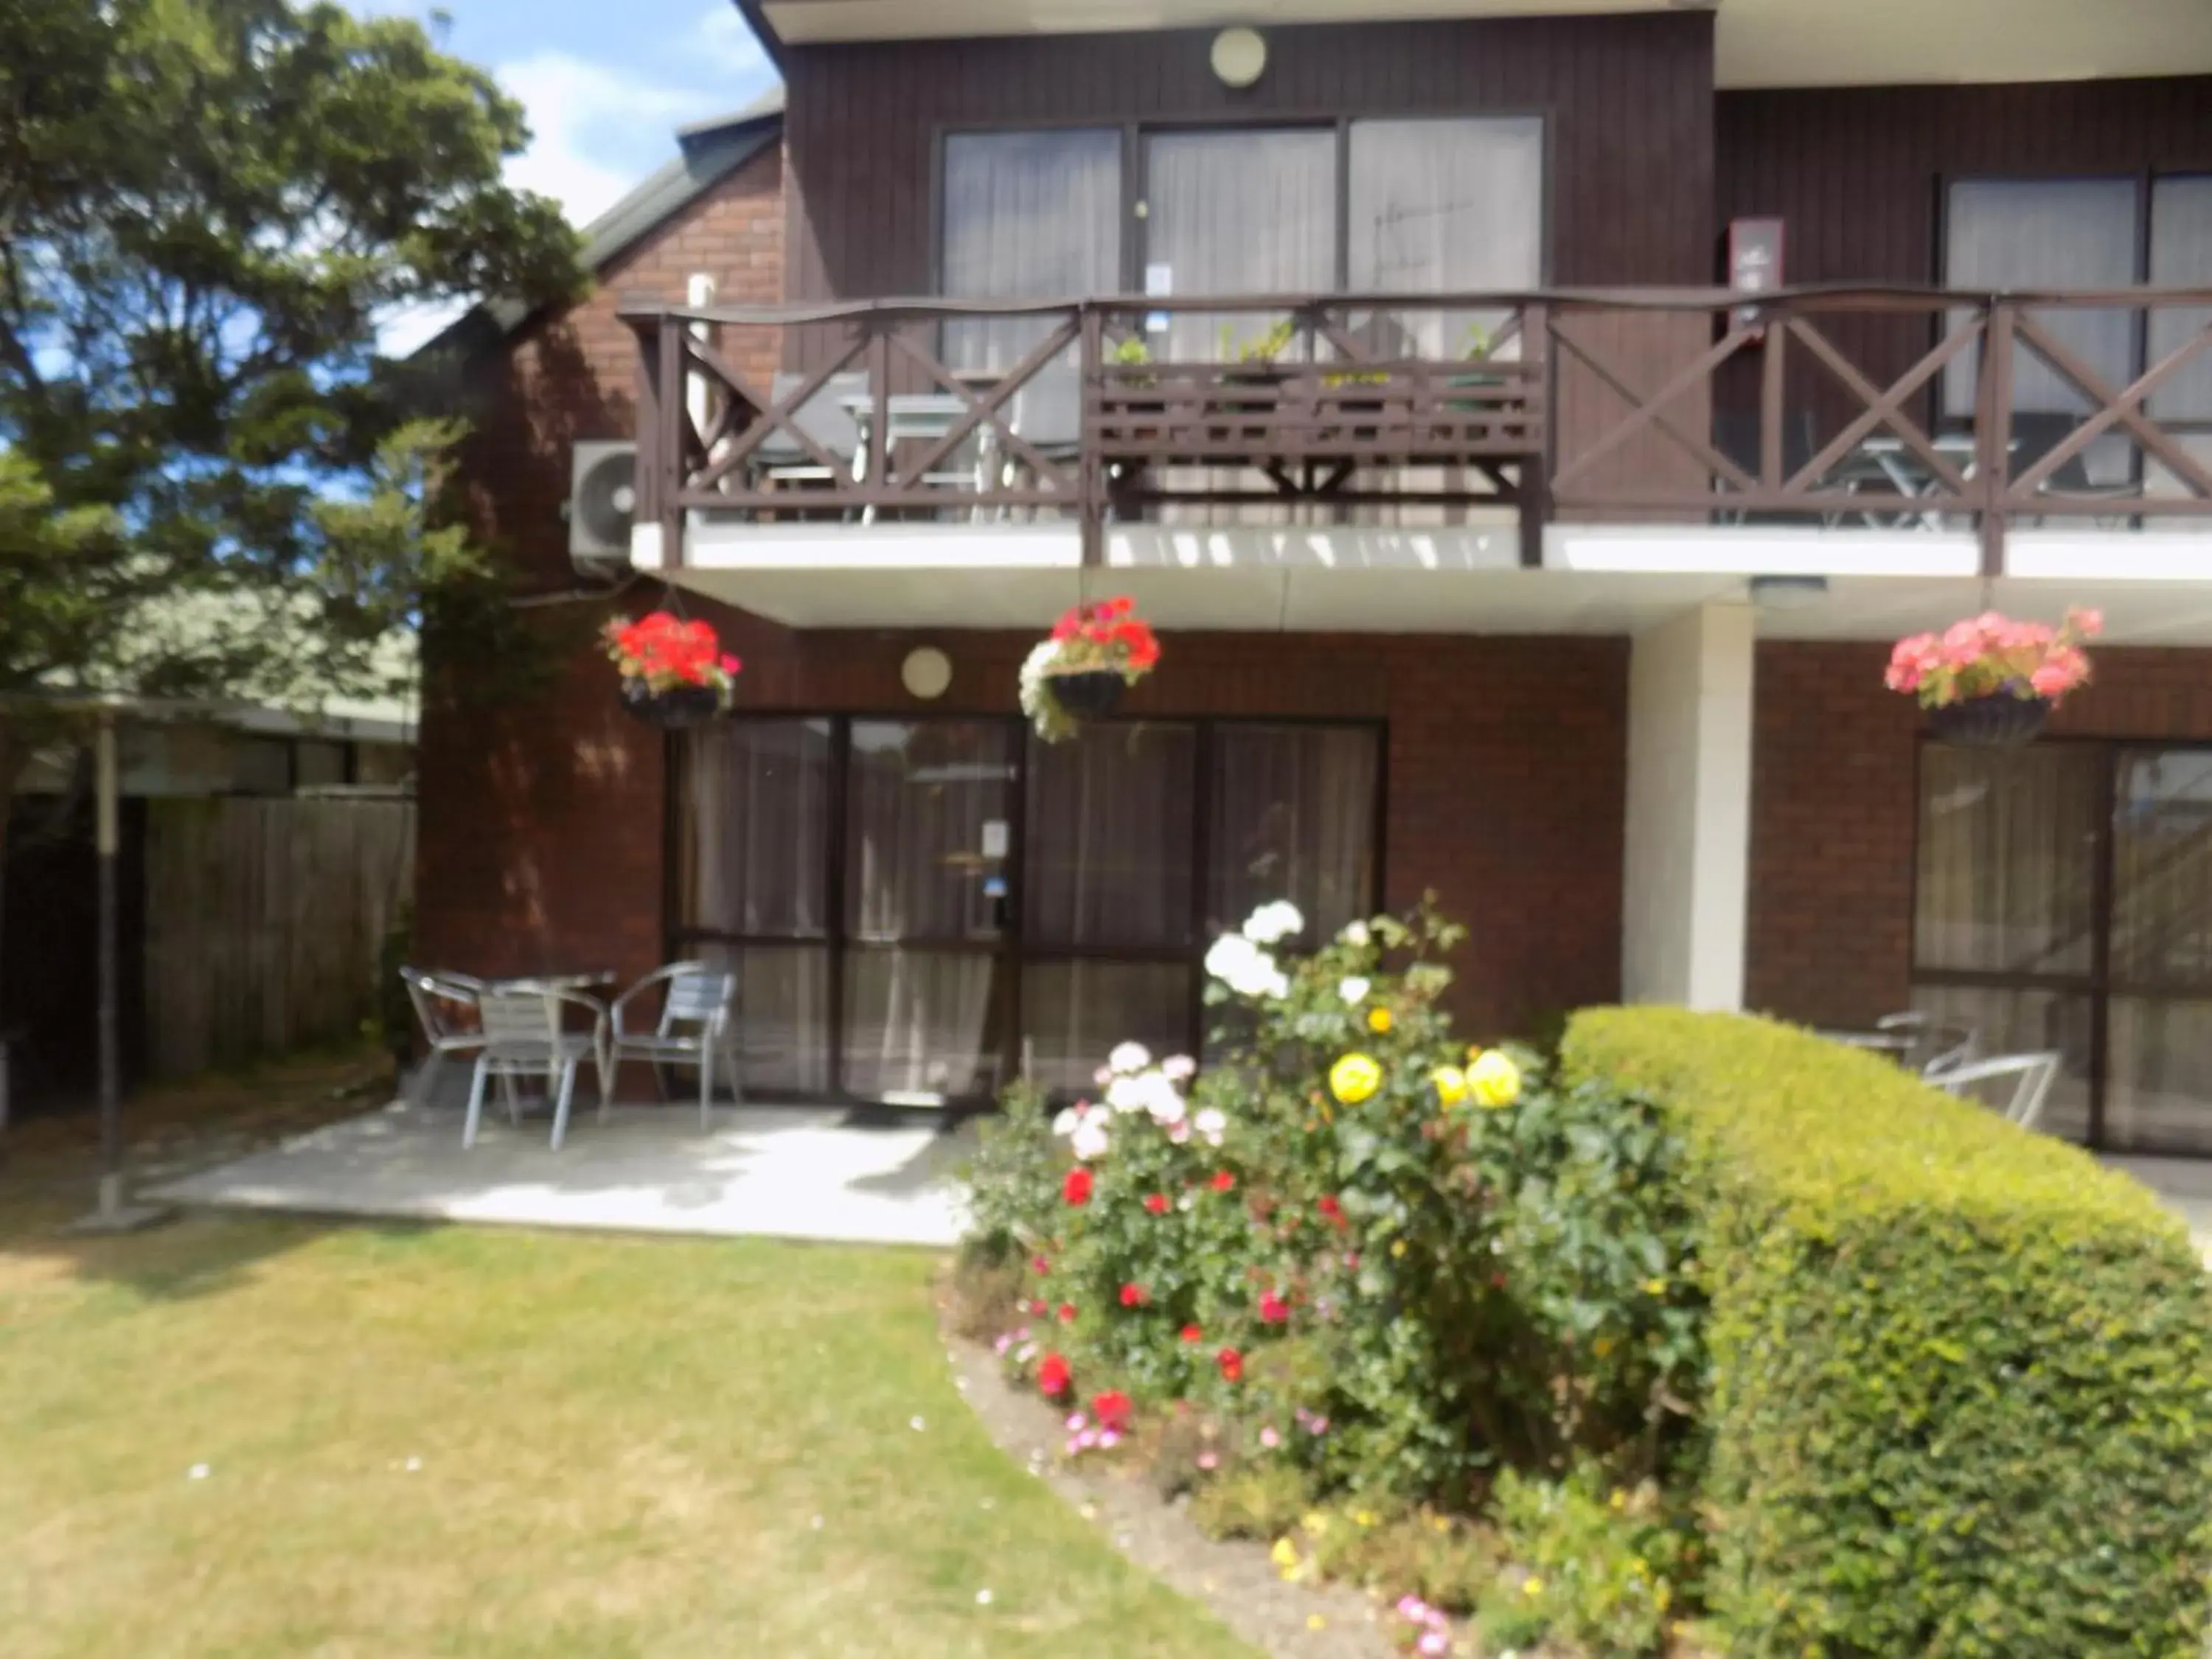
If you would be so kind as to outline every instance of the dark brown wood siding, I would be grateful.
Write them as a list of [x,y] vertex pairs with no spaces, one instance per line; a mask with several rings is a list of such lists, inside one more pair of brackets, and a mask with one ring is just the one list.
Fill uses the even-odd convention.
[[[1717,220],[1721,231],[1735,216],[1776,216],[1785,221],[1785,279],[1793,283],[1866,281],[1924,285],[1941,282],[1940,200],[1945,179],[1965,176],[2041,176],[2212,171],[2212,76],[2055,83],[1763,90],[1721,93],[1717,100]],[[1931,328],[1911,319],[1835,319],[1825,330],[1844,352],[1882,385],[1902,374],[1935,342]],[[1807,394],[1826,426],[1857,408],[1824,377]],[[1732,366],[1719,391],[1724,405],[1749,407],[1754,382],[1748,365]]]
[[1412,114],[1534,113],[1547,117],[1549,145],[1548,278],[1559,284],[1700,283],[1713,274],[1712,27],[1710,14],[1652,15],[1271,28],[1271,62],[1262,82],[1245,94],[1223,88],[1209,70],[1210,30],[793,48],[788,65],[788,154],[793,179],[788,293],[793,300],[909,296],[933,291],[934,155],[945,131],[1035,123],[1178,124]]

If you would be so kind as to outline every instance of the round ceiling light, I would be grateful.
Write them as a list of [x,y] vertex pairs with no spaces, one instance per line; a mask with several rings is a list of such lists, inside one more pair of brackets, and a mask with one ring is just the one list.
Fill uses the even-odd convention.
[[1264,73],[1267,59],[1267,46],[1263,37],[1255,29],[1242,27],[1225,29],[1218,35],[1212,47],[1212,64],[1216,76],[1226,87],[1241,89],[1255,85]]
[[952,666],[947,655],[939,648],[926,647],[913,650],[904,658],[900,672],[904,688],[917,699],[927,701],[940,697],[949,687],[952,676]]

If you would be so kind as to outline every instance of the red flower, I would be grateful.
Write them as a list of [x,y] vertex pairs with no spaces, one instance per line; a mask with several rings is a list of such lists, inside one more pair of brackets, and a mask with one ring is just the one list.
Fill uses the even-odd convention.
[[1216,1172],[1210,1183],[1213,1190],[1224,1193],[1232,1189],[1236,1183],[1233,1174],[1226,1170]]
[[1340,1228],[1346,1224],[1340,1202],[1334,1195],[1326,1194],[1317,1200],[1316,1208],[1324,1218]]
[[1200,1327],[1194,1323],[1186,1325],[1181,1331],[1181,1339],[1184,1343],[1194,1344],[1202,1340],[1202,1331]]
[[1243,1370],[1243,1358],[1239,1351],[1233,1347],[1224,1346],[1218,1352],[1217,1361],[1221,1375],[1224,1381],[1234,1383],[1241,1381]]
[[1031,1265],[1035,1272],[1041,1276],[1048,1274],[1050,1270],[1050,1261],[1044,1255],[1038,1255],[1033,1258]]
[[1033,1299],[1025,1304],[1026,1310],[1032,1317],[1044,1317],[1049,1311],[1048,1304],[1039,1299]]
[[1164,1214],[1170,1207],[1170,1201],[1164,1194],[1156,1193],[1147,1195],[1144,1201],[1144,1208],[1155,1216]]
[[1260,1317],[1264,1323],[1276,1324],[1286,1322],[1289,1317],[1289,1307],[1282,1297],[1272,1291],[1262,1293],[1259,1305]]
[[1057,1352],[1047,1353],[1038,1370],[1037,1381],[1040,1390],[1046,1397],[1056,1399],[1066,1393],[1072,1382],[1072,1372],[1067,1360]]
[[1137,1308],[1145,1305],[1149,1297],[1143,1287],[1134,1283],[1127,1283],[1121,1287],[1120,1295],[1121,1304],[1125,1308]]
[[1063,1323],[1072,1323],[1077,1316],[1077,1310],[1073,1304],[1062,1303],[1056,1312],[1059,1321]]
[[1117,1434],[1127,1432],[1133,1403],[1126,1394],[1118,1390],[1108,1390],[1095,1395],[1091,1401],[1091,1409],[1100,1428]]
[[1093,1178],[1090,1171],[1081,1168],[1069,1170],[1063,1184],[1063,1199],[1070,1206],[1080,1206],[1088,1203],[1092,1194]]

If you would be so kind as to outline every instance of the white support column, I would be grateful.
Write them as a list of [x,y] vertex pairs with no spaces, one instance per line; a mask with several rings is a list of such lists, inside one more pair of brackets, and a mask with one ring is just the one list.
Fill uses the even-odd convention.
[[1754,612],[1748,604],[1709,604],[1637,635],[1633,642],[1630,679],[1622,994],[1626,1001],[1679,1004],[1705,1010],[1735,1010],[1742,1006],[1749,847]]

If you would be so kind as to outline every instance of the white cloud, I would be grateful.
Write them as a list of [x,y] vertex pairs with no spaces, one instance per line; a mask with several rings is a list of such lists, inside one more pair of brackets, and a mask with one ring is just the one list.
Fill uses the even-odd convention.
[[735,76],[758,78],[769,69],[769,61],[763,48],[747,27],[732,0],[714,0],[702,15],[696,31],[697,43],[705,55],[724,71]]
[[533,139],[527,151],[507,164],[507,175],[512,185],[555,198],[580,227],[605,211],[671,152],[671,129],[708,112],[716,102],[713,95],[562,52],[544,52],[496,70],[498,81],[526,106]]

